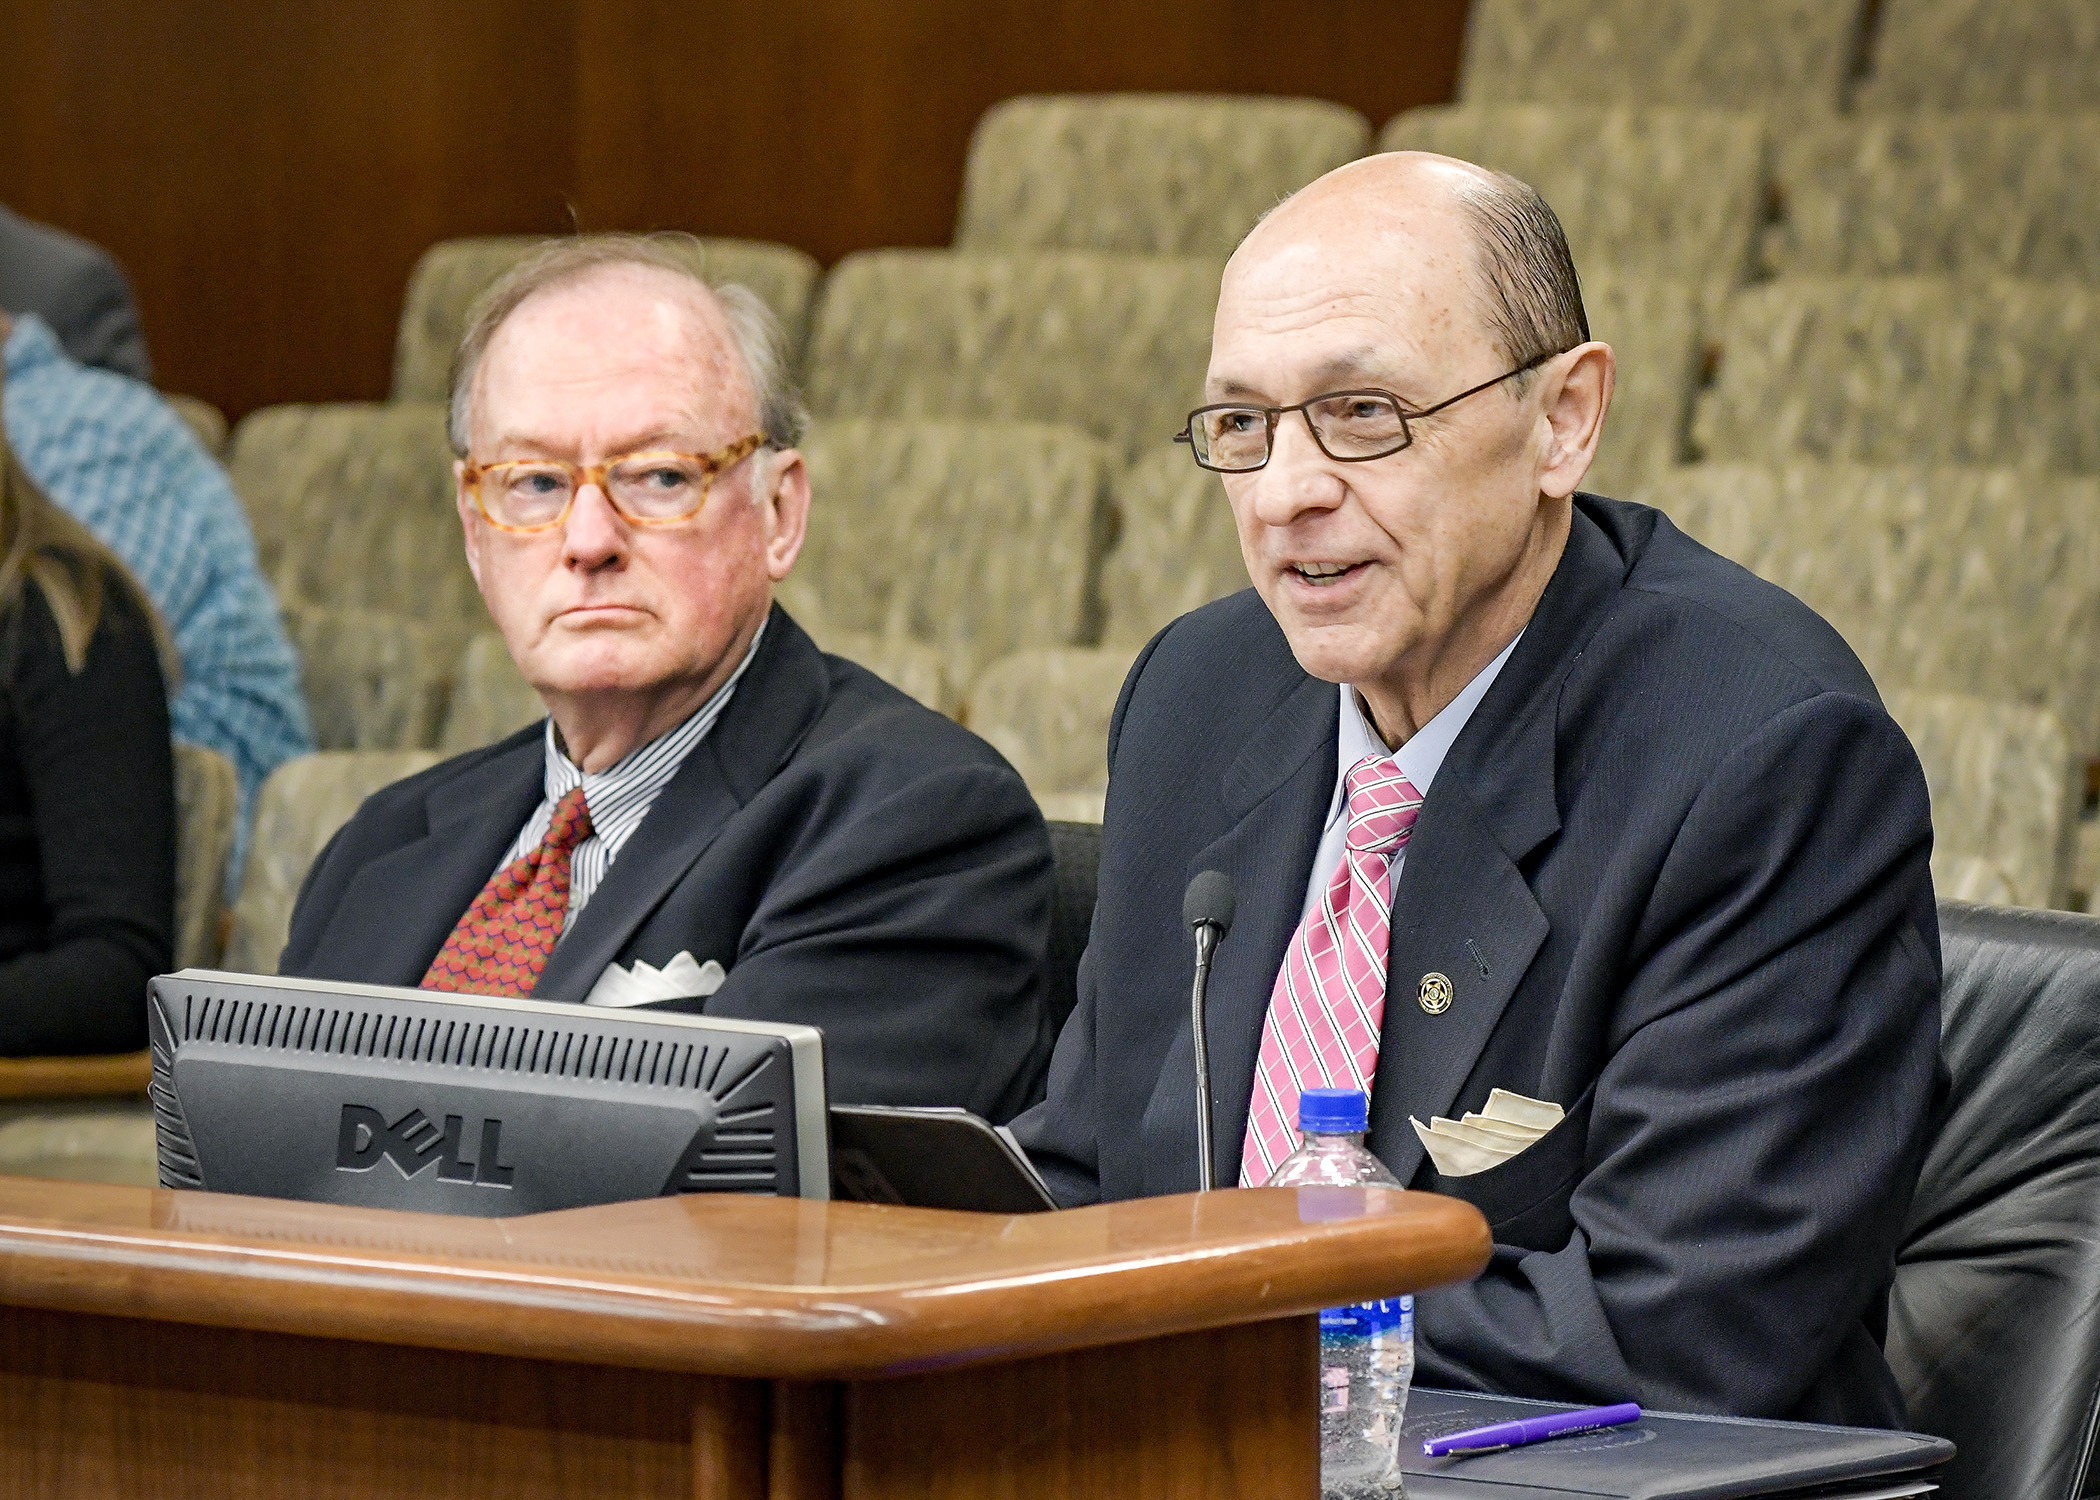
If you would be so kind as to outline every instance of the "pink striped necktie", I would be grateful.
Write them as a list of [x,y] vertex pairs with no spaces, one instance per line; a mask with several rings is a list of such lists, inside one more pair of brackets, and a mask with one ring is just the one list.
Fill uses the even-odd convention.
[[1273,991],[1258,1054],[1240,1177],[1242,1186],[1261,1185],[1297,1143],[1296,1123],[1300,1093],[1307,1087],[1346,1087],[1371,1092],[1386,999],[1391,865],[1411,835],[1424,798],[1389,758],[1366,756],[1347,771],[1347,847],[1329,883],[1292,938]]

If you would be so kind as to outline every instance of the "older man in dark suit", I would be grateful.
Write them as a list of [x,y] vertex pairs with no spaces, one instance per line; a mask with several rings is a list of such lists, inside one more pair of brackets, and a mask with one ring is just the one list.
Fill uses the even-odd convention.
[[56,334],[68,354],[79,363],[150,382],[151,363],[132,292],[121,269],[105,250],[81,238],[30,220],[0,204],[0,311],[37,314]]
[[983,742],[846,661],[823,655],[770,597],[800,549],[811,495],[796,441],[800,420],[769,313],[747,290],[711,290],[653,241],[611,237],[566,242],[525,263],[486,294],[462,343],[452,407],[458,503],[470,565],[515,660],[550,709],[549,721],[383,790],[331,841],[302,890],[281,967],[285,973],[592,1004],[649,1005],[822,1027],[831,1095],[837,1101],[961,1105],[1003,1119],[1036,1097],[1049,1044],[1041,972],[1052,886],[1048,833],[1018,775]]
[[1480,1279],[1419,1298],[1418,1379],[1536,1397],[1876,1424],[1899,1423],[1903,1404],[1879,1346],[1892,1258],[1925,1146],[1938,1071],[1938,954],[1926,789],[1917,760],[1844,641],[1804,606],[1686,538],[1655,510],[1578,493],[1610,402],[1613,352],[1589,337],[1575,271],[1553,214],[1523,183],[1442,158],[1396,154],[1342,167],[1269,216],[1234,256],[1221,287],[1206,405],[1186,431],[1197,461],[1222,473],[1254,588],[1176,621],[1137,660],[1114,716],[1099,901],[1074,1017],[1057,1044],[1047,1098],[1016,1129],[1065,1202],[1180,1191],[1198,1186],[1182,889],[1201,870],[1228,873],[1240,914],[1212,970],[1209,1029],[1220,1154],[1241,1184],[1258,1184],[1291,1143],[1299,1090],[1318,1084],[1369,1089],[1372,1148],[1405,1183],[1470,1199],[1490,1220],[1497,1248]]

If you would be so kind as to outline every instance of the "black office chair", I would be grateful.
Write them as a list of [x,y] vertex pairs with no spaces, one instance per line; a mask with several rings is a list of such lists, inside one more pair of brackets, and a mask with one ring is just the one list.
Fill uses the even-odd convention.
[[1944,1500],[2077,1500],[2084,1491],[2100,1409],[2100,920],[2082,915],[1941,903],[1944,1049],[1953,1089],[1923,1172],[1897,1268],[1886,1348],[1917,1428],[1953,1439],[1960,1452],[1942,1478]]
[[1048,1021],[1053,1039],[1060,1030],[1076,1004],[1077,968],[1088,937],[1096,896],[1101,833],[1098,823],[1049,822],[1055,870],[1052,916],[1046,956],[1048,983]]

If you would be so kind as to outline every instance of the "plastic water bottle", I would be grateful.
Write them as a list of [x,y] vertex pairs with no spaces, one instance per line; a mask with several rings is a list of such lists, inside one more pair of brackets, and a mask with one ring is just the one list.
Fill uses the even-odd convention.
[[[1413,1372],[1413,1297],[1400,1297],[1323,1310],[1320,1315],[1321,1492],[1330,1499],[1388,1493],[1402,1488],[1398,1459],[1400,1435]],[[1276,1168],[1266,1185],[1282,1187],[1361,1186],[1401,1187],[1394,1175],[1363,1145],[1367,1124],[1367,1096],[1355,1089],[1310,1089],[1300,1098],[1301,1145]]]

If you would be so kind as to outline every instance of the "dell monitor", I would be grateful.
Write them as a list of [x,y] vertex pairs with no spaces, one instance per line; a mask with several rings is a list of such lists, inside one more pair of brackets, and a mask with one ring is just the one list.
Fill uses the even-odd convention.
[[673,1194],[723,1191],[828,1198],[830,1181],[821,1034],[813,1027],[189,969],[152,980],[147,994],[160,1180],[167,1187],[488,1217],[515,1215]]

